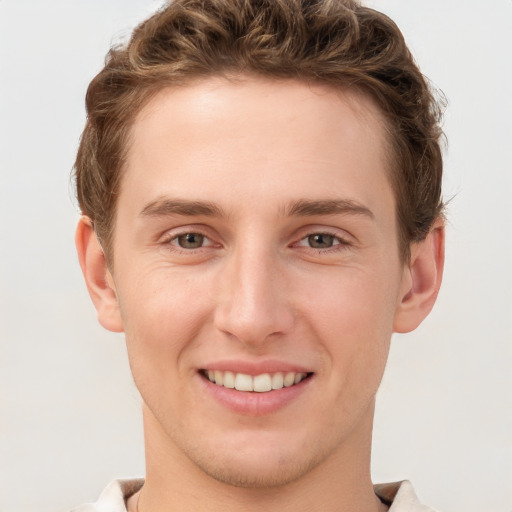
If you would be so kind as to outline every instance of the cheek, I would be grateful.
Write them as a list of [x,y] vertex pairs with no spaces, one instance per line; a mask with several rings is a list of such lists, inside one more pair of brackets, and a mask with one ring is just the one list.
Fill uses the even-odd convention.
[[378,269],[370,273],[364,268],[346,268],[333,269],[321,276],[305,273],[297,281],[302,283],[301,287],[293,292],[304,299],[303,310],[306,317],[308,311],[313,314],[316,324],[327,332],[331,331],[331,335],[342,340],[345,336],[362,338],[360,341],[374,339],[380,333],[387,334],[392,332],[392,326],[398,293],[398,279]]
[[120,290],[120,307],[124,325],[128,354],[135,380],[148,378],[148,380],[169,379],[180,374],[186,347],[190,348],[199,331],[208,321],[209,313],[205,298],[198,293],[199,284],[187,277],[168,270],[164,272],[141,272],[137,279],[130,280],[130,288]]
[[312,292],[308,292],[309,299],[306,309],[310,319],[309,324],[315,331],[314,335],[322,344],[331,366],[334,387],[343,391],[348,388],[376,388],[381,378],[387,358],[392,331],[397,292],[395,280],[382,278],[385,274],[377,272],[369,273],[352,269],[341,269],[328,280],[317,281]]

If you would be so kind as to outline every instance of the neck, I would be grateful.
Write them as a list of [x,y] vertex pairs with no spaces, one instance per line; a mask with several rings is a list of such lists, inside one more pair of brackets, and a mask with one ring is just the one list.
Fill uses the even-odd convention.
[[183,512],[240,512],[259,512],[263,509],[267,512],[309,512],[316,509],[325,512],[380,512],[386,509],[374,494],[370,473],[370,458],[373,409],[373,403],[358,425],[336,451],[296,481],[276,487],[256,488],[238,487],[221,482],[205,473],[186,457],[170,440],[150,411],[145,406],[144,415],[147,472],[144,487],[129,503],[129,509],[135,511],[138,504],[138,512],[168,512],[172,510]]

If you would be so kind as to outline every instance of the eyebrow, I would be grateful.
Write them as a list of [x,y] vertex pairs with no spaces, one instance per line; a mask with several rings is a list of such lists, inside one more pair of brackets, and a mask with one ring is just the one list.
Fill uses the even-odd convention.
[[366,216],[374,220],[374,214],[369,208],[353,200],[347,199],[310,200],[302,199],[293,202],[289,205],[286,211],[286,216],[310,216],[325,215],[348,214]]
[[[330,215],[342,214],[361,215],[374,220],[374,215],[370,209],[353,200],[347,199],[333,199],[319,200],[299,199],[290,203],[285,210],[285,215],[291,217]],[[166,198],[161,198],[147,204],[139,215],[143,217],[156,217],[173,215],[192,216],[223,217],[227,216],[223,209],[215,203],[206,201],[200,201]]]
[[141,212],[139,216],[146,217],[153,217],[173,215],[194,216],[207,216],[226,217],[226,214],[219,206],[212,202],[171,199],[164,198],[153,201],[146,205]]

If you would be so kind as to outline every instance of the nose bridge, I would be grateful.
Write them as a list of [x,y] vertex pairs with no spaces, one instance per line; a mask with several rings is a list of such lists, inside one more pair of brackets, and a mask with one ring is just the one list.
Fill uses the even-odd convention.
[[280,261],[278,256],[269,245],[262,246],[261,242],[247,240],[244,244],[236,249],[229,257],[224,269],[221,287],[220,301],[216,313],[216,324],[219,329],[234,336],[240,341],[250,344],[258,344],[265,341],[270,335],[287,333],[293,322],[293,313],[288,300],[284,291],[285,277],[280,266]]

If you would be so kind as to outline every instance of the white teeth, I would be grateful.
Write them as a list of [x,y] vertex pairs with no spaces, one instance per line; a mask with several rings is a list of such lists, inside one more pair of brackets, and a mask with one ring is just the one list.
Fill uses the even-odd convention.
[[295,381],[295,375],[297,375],[293,372],[290,372],[286,374],[284,378],[284,385],[285,387],[289,387],[293,385]]
[[273,374],[266,373],[254,376],[241,373],[236,373],[229,371],[224,372],[217,370],[207,370],[204,372],[210,381],[220,386],[247,392],[252,391],[261,393],[292,386],[301,382],[307,375],[306,373],[296,372],[289,372],[285,374],[281,372]]
[[267,392],[272,390],[272,380],[270,374],[266,373],[267,374],[263,374],[253,377],[254,387],[254,391],[259,392]]
[[215,382],[220,385],[223,385],[223,372],[217,370],[216,369],[214,373],[215,375]]
[[254,387],[253,382],[253,378],[249,375],[238,373],[235,378],[235,389],[239,391],[253,391]]
[[227,388],[233,389],[235,386],[235,375],[233,372],[227,371],[225,372],[224,373],[223,386]]
[[280,389],[283,387],[284,383],[284,378],[282,373],[278,372],[272,376],[272,388],[275,389]]

